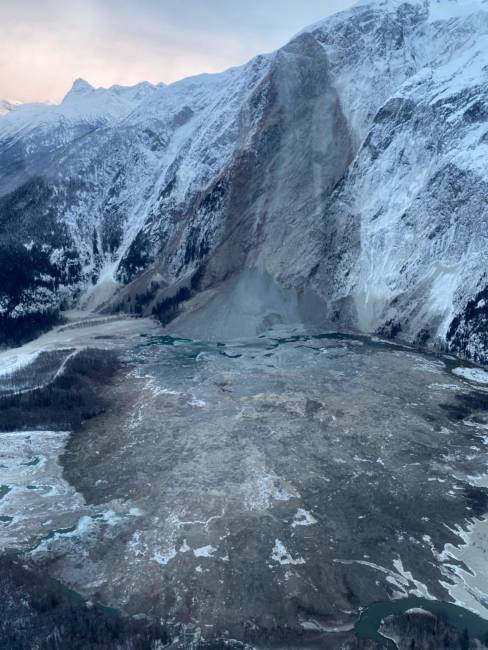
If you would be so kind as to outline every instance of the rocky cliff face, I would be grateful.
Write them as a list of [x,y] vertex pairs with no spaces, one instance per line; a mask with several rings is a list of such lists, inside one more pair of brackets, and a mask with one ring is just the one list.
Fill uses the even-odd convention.
[[[313,284],[325,288],[332,302],[352,301],[357,325],[365,331],[379,330],[388,334],[400,333],[421,343],[441,340],[457,352],[465,352],[479,361],[486,361],[486,315],[483,298],[486,291],[487,178],[484,168],[487,152],[487,35],[474,35],[475,31],[488,29],[487,16],[479,13],[476,17],[454,18],[447,21],[421,23],[420,33],[433,41],[443,42],[433,65],[421,65],[380,107],[353,163],[331,199],[326,218],[329,224],[337,223],[331,257],[325,255]],[[344,251],[345,268],[336,262],[336,251]],[[410,58],[420,60],[417,37]]]
[[[308,28],[280,50],[218,75],[203,75],[165,86],[142,84],[132,88],[95,89],[79,80],[60,106],[24,105],[0,117],[0,268],[0,318],[4,325],[33,314],[52,313],[60,304],[75,301],[91,309],[118,309],[155,314],[178,330],[196,336],[230,336],[252,333],[278,322],[303,322],[397,335],[425,344],[437,343],[482,362],[487,362],[487,203],[488,101],[487,92],[488,12],[483,1],[389,2],[362,4]],[[17,260],[27,257],[31,275],[12,286],[2,278],[16,274]]]

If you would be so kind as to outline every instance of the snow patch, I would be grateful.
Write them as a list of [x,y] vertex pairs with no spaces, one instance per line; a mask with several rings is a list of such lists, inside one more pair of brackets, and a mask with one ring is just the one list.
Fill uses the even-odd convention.
[[195,557],[211,557],[215,552],[217,549],[211,545],[205,545],[207,546],[200,547],[193,550]]
[[176,557],[177,553],[176,549],[173,548],[163,552],[156,553],[151,557],[154,561],[161,565],[167,565],[170,561]]
[[313,525],[317,523],[317,519],[310,513],[304,509],[299,508],[296,513],[293,520],[292,527],[303,526],[309,526]]
[[452,373],[469,381],[481,384],[488,384],[488,372],[480,368],[473,368],[460,367],[452,369]]
[[271,558],[275,561],[282,565],[300,565],[305,564],[305,560],[301,557],[293,558],[286,548],[284,544],[278,539],[276,539],[272,552]]

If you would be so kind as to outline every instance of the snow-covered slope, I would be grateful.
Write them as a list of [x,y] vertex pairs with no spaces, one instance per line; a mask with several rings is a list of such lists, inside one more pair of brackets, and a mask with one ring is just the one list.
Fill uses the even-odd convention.
[[12,100],[0,99],[0,117],[6,115],[21,105],[21,102],[16,102],[18,101]]
[[333,233],[333,245],[323,258],[312,284],[330,300],[329,313],[335,309],[340,321],[347,323],[352,314],[360,329],[401,335],[422,343],[446,343],[453,351],[466,353],[478,361],[487,362],[488,323],[484,300],[488,279],[487,236],[488,214],[488,14],[480,2],[474,15],[468,12],[473,4],[438,2],[404,42],[404,58],[417,62],[411,74],[383,102],[373,119],[354,162],[331,199],[326,212],[326,230]]
[[[396,334],[425,343],[438,343],[487,362],[487,193],[488,99],[487,95],[488,5],[482,0],[425,0],[410,2],[382,1],[361,4],[305,29],[283,48],[217,75],[201,75],[166,86],[143,84],[130,88],[95,89],[79,79],[59,106],[23,105],[0,119],[0,235],[10,248],[21,245],[35,271],[22,288],[8,288],[0,298],[5,313],[38,309],[25,291],[49,291],[52,308],[62,300],[76,300],[87,307],[152,312],[187,333],[244,334],[286,319]],[[214,314],[227,324],[220,332]]]
[[9,110],[0,121],[0,138],[2,173],[0,177],[0,192],[4,193],[13,190],[35,174],[45,174],[46,167],[53,161],[56,165],[56,157],[62,149],[97,129],[112,127],[123,119],[141,103],[162,88],[164,84],[156,86],[144,82],[132,87],[113,86],[107,89],[102,88],[96,89],[83,79],[77,79],[61,104],[56,105],[39,103],[18,105],[15,111]]

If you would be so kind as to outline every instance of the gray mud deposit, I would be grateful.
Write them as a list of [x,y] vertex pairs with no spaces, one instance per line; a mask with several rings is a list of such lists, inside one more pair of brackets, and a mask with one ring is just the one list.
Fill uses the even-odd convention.
[[[167,337],[146,337],[125,353],[124,368],[104,396],[111,407],[72,434],[59,461],[63,469],[63,485],[73,487],[80,497],[70,522],[62,511],[63,528],[38,537],[28,554],[42,568],[89,599],[105,603],[129,613],[156,616],[193,638],[228,638],[252,643],[326,640],[329,648],[350,637],[361,607],[373,602],[412,595],[463,602],[488,619],[488,610],[479,595],[486,592],[487,576],[476,571],[483,548],[470,548],[470,530],[484,525],[488,494],[478,478],[487,474],[486,425],[487,392],[452,373],[452,360],[364,338],[336,335],[274,334],[227,344],[206,344]],[[474,577],[467,572],[466,559],[473,559]],[[478,593],[466,584],[463,575],[476,582]]]

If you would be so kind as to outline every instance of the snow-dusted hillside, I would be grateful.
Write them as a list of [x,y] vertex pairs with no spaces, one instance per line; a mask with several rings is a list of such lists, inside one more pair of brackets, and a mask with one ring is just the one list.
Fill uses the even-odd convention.
[[20,106],[22,104],[21,103],[14,100],[12,100],[0,99],[0,117],[9,113]]
[[[446,342],[452,350],[465,353],[479,361],[486,362],[488,346],[488,315],[484,301],[488,279],[488,172],[488,14],[482,2],[472,15],[473,4],[433,3],[434,13],[426,16],[411,34],[402,34],[402,58],[416,63],[408,77],[393,90],[374,115],[355,160],[328,204],[325,227],[333,238],[333,244],[322,259],[313,284],[335,304],[347,302],[360,329],[402,335],[421,343]],[[346,324],[350,313],[343,308],[337,310],[346,316]]]
[[[79,79],[59,106],[25,105],[0,117],[0,267],[12,270],[14,249],[33,271],[19,287],[0,280],[0,303],[5,318],[54,309],[63,301],[77,301],[88,308],[121,309],[155,314],[195,337],[246,334],[280,321],[301,321],[396,334],[424,343],[439,342],[481,361],[488,361],[487,197],[488,97],[488,4],[482,1],[436,0],[407,3],[390,0],[358,5],[304,30],[282,49],[220,74],[196,76],[167,86],[143,84],[130,88],[95,89]],[[35,291],[43,293],[43,301],[31,298]]]

